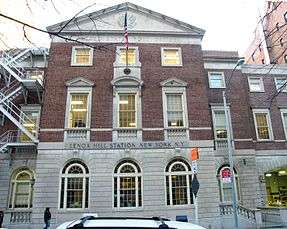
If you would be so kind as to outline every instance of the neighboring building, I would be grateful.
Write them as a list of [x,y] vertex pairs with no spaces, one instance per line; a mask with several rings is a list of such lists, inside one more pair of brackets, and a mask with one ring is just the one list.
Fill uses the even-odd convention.
[[246,52],[245,57],[247,64],[287,64],[287,37],[286,33],[287,27],[287,1],[267,1],[264,9],[264,14],[260,15],[258,23],[254,33],[254,39],[251,43]]
[[[230,220],[231,206],[230,172],[227,151],[227,131],[223,107],[222,92],[226,88],[233,142],[237,192],[242,227],[250,227],[260,223],[260,213],[266,222],[269,215],[281,215],[282,206],[286,206],[287,168],[287,98],[285,86],[287,69],[282,65],[245,65],[234,69],[239,58],[237,52],[201,50],[201,41],[204,34],[203,30],[155,12],[130,3],[124,3],[79,17],[61,32],[62,36],[87,42],[85,46],[75,42],[68,42],[56,36],[52,37],[48,66],[45,72],[45,89],[34,86],[39,81],[20,78],[27,99],[15,101],[15,107],[35,108],[35,104],[41,104],[42,90],[44,95],[40,119],[38,113],[22,113],[13,120],[5,110],[12,100],[17,98],[7,93],[1,97],[0,110],[5,116],[5,122],[1,132],[20,129],[18,141],[12,142],[9,134],[3,135],[1,150],[10,154],[0,154],[0,209],[5,210],[5,224],[11,228],[42,228],[44,208],[51,207],[53,226],[78,217],[87,212],[96,213],[100,216],[134,216],[139,217],[162,216],[174,219],[177,215],[187,215],[190,221],[195,221],[195,209],[191,183],[194,169],[190,157],[190,149],[199,148],[198,175],[200,186],[198,195],[199,221],[202,226],[214,228],[233,228]],[[5,81],[9,72],[16,79],[12,72],[19,68],[16,56],[13,62],[2,58],[0,64]],[[127,54],[123,42],[123,22],[126,11],[128,16],[129,50]],[[49,32],[57,32],[65,22],[48,27]],[[258,207],[268,207],[264,210],[252,210]],[[126,70],[126,58],[130,72]]]

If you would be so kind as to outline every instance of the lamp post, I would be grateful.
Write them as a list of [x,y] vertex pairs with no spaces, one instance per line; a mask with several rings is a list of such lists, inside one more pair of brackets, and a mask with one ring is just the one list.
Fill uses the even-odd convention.
[[233,148],[231,136],[230,127],[231,126],[229,120],[227,104],[226,99],[226,93],[236,68],[244,63],[244,59],[240,59],[237,63],[233,69],[226,85],[226,89],[222,91],[224,109],[226,125],[227,135],[228,158],[229,162],[231,175],[232,195],[232,202],[234,218],[234,228],[237,229],[239,228],[238,218],[237,207],[237,197],[235,181],[234,168],[233,158],[232,154]]

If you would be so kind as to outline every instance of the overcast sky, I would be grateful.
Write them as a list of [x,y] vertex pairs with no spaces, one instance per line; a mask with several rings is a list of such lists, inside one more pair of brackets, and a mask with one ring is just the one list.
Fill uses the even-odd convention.
[[[131,2],[193,25],[207,30],[203,40],[203,49],[228,50],[237,50],[242,55],[248,46],[253,37],[253,33],[258,20],[259,10],[263,7],[265,0],[179,0],[175,1],[165,0],[129,0]],[[68,19],[72,17],[83,8],[95,2],[97,4],[83,13],[86,13],[124,2],[123,0],[0,0],[0,12],[7,15],[44,29],[48,26]],[[0,48],[13,47],[21,47],[31,45],[25,39],[23,35],[23,27],[0,17]],[[44,34],[25,29],[28,38],[34,43],[39,46],[49,46],[49,37]]]

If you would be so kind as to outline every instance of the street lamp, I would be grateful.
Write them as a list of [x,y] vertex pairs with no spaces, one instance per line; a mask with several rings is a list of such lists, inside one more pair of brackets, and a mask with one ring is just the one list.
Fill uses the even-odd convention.
[[229,78],[226,85],[226,89],[222,92],[224,108],[225,117],[226,123],[227,135],[228,157],[230,168],[231,175],[232,195],[232,202],[234,218],[235,229],[238,229],[239,227],[238,221],[237,204],[237,197],[235,181],[234,168],[233,158],[232,153],[233,149],[231,135],[230,128],[230,124],[228,115],[228,111],[226,99],[226,92],[228,91],[231,80],[233,76],[234,72],[236,68],[244,63],[244,59],[239,59],[237,63],[233,69]]

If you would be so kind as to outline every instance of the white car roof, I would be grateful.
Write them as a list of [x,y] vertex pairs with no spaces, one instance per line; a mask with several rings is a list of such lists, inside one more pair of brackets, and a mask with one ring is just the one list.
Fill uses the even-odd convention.
[[[110,227],[133,228],[159,228],[159,227],[162,223],[161,221],[157,220],[153,220],[152,218],[148,219],[120,219],[116,218],[104,219],[99,218],[97,219],[87,220],[84,224],[84,228],[92,228],[101,227],[101,228],[105,227],[109,228]],[[202,227],[191,223],[187,223],[175,221],[165,221],[163,222],[171,228],[184,229],[205,229]],[[58,227],[57,229],[62,229],[71,228],[75,225],[81,222],[81,220],[77,220],[75,221],[67,222]]]

